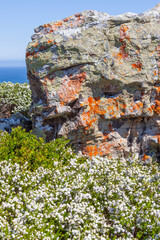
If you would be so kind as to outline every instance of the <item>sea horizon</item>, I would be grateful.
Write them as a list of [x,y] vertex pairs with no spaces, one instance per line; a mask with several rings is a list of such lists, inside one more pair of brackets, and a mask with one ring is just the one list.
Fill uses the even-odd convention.
[[0,83],[4,82],[21,83],[25,83],[25,82],[29,83],[29,82],[27,78],[27,71],[26,66],[22,66],[24,65],[20,66],[0,66]]

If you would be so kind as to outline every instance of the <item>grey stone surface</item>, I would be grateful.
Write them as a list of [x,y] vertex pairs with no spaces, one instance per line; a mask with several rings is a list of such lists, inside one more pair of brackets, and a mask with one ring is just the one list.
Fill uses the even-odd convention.
[[4,131],[11,132],[12,128],[14,128],[20,126],[21,126],[21,127],[26,129],[26,131],[30,131],[32,128],[32,121],[21,114],[19,113],[14,113],[16,114],[12,114],[9,118],[1,119],[0,120],[0,130]]

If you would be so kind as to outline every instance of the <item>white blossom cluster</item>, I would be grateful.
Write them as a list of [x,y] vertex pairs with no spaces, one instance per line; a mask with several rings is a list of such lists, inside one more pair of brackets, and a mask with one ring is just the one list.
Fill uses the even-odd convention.
[[22,84],[18,83],[14,83],[16,84],[9,82],[2,82],[4,83],[0,83],[0,102],[4,104],[7,104],[14,107],[13,108],[12,113],[17,112],[23,110],[25,111],[26,110],[30,107],[31,103],[31,92],[29,84],[25,83]]
[[11,161],[4,161],[0,162],[0,239],[42,239],[47,240],[52,239],[83,240],[99,240],[114,239],[118,240],[141,239],[147,239],[149,240],[160,239],[160,173],[158,165],[154,163],[146,165],[136,160],[112,159],[96,157],[92,159],[93,160],[76,156],[64,164],[59,161],[55,161],[52,171],[41,167],[33,172],[27,171],[27,164],[22,167],[17,164],[11,164]]

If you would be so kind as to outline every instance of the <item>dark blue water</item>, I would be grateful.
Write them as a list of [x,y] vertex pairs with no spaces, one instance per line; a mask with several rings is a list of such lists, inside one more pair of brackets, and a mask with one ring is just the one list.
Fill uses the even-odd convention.
[[28,84],[27,76],[26,67],[22,67],[24,66],[20,67],[0,67],[0,83],[5,82],[3,81],[7,82],[18,83],[22,83],[27,82]]

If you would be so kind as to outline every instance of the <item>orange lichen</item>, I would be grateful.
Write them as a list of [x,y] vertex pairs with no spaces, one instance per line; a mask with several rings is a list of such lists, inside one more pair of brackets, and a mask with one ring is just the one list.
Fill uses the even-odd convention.
[[74,16],[79,18],[83,15],[81,13],[77,13],[78,14],[74,14],[76,15]]
[[48,39],[47,42],[48,43],[52,43],[54,41],[52,39]]
[[154,75],[157,75],[157,73],[155,69],[154,71]]
[[91,157],[98,155],[99,152],[97,146],[94,146],[90,145],[92,146],[87,146],[85,150],[84,149],[85,153],[86,153]]
[[84,122],[86,127],[85,128],[86,130],[90,129],[90,128],[93,124],[94,123],[98,120],[97,119],[93,117],[91,119],[90,114],[91,113],[87,112],[86,113],[81,115],[81,119],[83,123],[84,126]]
[[127,40],[128,41],[130,42],[130,37],[126,34],[128,33],[126,33],[129,28],[127,27],[129,26],[121,25],[120,28],[120,38],[119,38],[122,44],[120,48],[120,52],[118,54],[114,55],[118,60],[125,59],[128,57],[128,53],[126,51]]
[[101,102],[99,97],[94,97],[96,98],[89,97],[88,99],[88,103],[90,111],[91,114],[95,114],[104,115],[106,112],[100,105]]
[[160,87],[154,87],[154,88],[156,92],[155,100],[153,105],[151,106],[154,112],[158,114],[160,114]]
[[58,21],[53,24],[45,24],[43,25],[44,29],[44,33],[47,34],[47,33],[51,33],[61,28],[65,27],[65,28],[67,27],[68,28],[76,26],[81,22],[85,21],[84,20],[82,17],[82,14],[76,14],[72,16],[71,16],[60,21]]
[[156,98],[159,98],[160,96],[160,87],[154,87],[156,91]]
[[60,89],[60,90],[57,91],[57,95],[58,94],[62,105],[64,105],[69,102],[75,99],[77,94],[78,94],[81,89],[81,86],[83,82],[86,78],[86,72],[83,72],[76,75],[70,75],[69,77],[65,76],[62,80],[62,85]]
[[158,114],[160,114],[160,101],[156,100],[154,101],[155,105],[152,106],[153,111]]
[[117,114],[120,110],[120,106],[119,104],[120,98],[118,97],[114,98],[113,99],[111,98],[106,99],[105,103],[107,106],[107,112],[113,117],[111,118],[116,118]]
[[152,107],[148,107],[147,109],[151,114],[153,111]]
[[128,40],[130,41],[130,37],[129,36],[128,37],[126,32],[129,28],[130,27],[123,25],[121,25],[120,28],[120,41],[123,42],[127,39]]
[[103,116],[106,112],[102,107],[101,105],[100,107],[101,102],[99,97],[95,98],[91,97],[89,97],[86,102],[85,104],[88,105],[89,109],[89,111],[83,113],[81,116],[82,125],[85,126],[86,130],[90,128],[93,124],[93,123],[97,121],[97,116],[95,115],[99,115]]
[[139,60],[136,64],[134,62],[132,65],[133,68],[138,68],[139,72],[140,70],[141,72],[142,64]]
[[[89,128],[94,125],[92,124],[98,120],[98,115],[102,117],[107,113],[108,117],[113,119],[120,115],[122,116],[125,115],[126,105],[124,102],[124,100],[120,97],[117,96],[116,98],[109,98],[105,100],[103,98],[103,102],[99,97],[96,98],[90,97],[86,100],[84,101],[83,106],[88,106],[88,111],[84,111],[82,115],[81,116],[82,125],[85,126],[86,129],[90,129]],[[110,125],[109,124],[110,132],[112,127],[111,125]]]
[[[156,135],[151,137],[154,139],[157,139],[159,145],[160,143],[160,135]],[[160,130],[159,131],[160,133]]]
[[39,45],[38,42],[34,44],[33,47],[37,47]]
[[120,48],[120,51],[122,55],[123,60],[124,59],[128,57],[128,53],[126,51],[126,42],[124,42]]
[[29,57],[34,55],[35,53],[35,51],[31,51],[33,52],[26,52],[26,58],[30,58]]
[[[119,48],[119,52],[120,53],[116,54],[114,52],[113,57],[115,57],[118,61],[122,61],[120,62],[119,63],[119,64],[123,64],[123,61],[120,60],[124,60],[129,57],[129,53],[127,48],[127,44],[130,44],[131,40],[128,34],[129,27],[123,24],[123,25],[120,26],[120,32],[119,30],[120,35],[119,39],[121,43],[120,50]],[[142,64],[138,59],[137,63],[133,63],[132,66],[133,68],[137,68],[140,72],[141,71],[142,65]],[[137,50],[134,50],[136,56],[139,58],[140,51],[140,47],[138,46],[137,45]]]
[[123,55],[121,52],[117,54],[116,57],[119,61],[120,60],[125,57]]
[[112,142],[104,141],[106,142],[97,143],[97,145],[92,145],[87,143],[88,145],[82,149],[83,154],[85,154],[91,157],[93,157],[97,155],[102,156],[107,156],[111,155],[113,151],[117,150],[119,151],[123,148],[121,148],[119,143],[115,142],[116,143]]
[[131,103],[131,105],[133,108],[133,110],[142,110],[143,106],[143,103],[141,102],[137,102],[135,103]]
[[[37,42],[34,44],[33,43],[33,47],[36,48],[36,49],[30,52],[28,50],[26,53],[26,59],[28,59],[32,57],[37,57],[37,54],[39,54],[39,51],[44,50],[49,46],[45,46],[48,44],[49,44],[53,43],[53,41],[52,39],[48,39],[45,43],[45,45],[40,45],[42,44]],[[55,45],[57,43],[55,42],[54,42]]]
[[142,159],[144,161],[146,161],[149,157],[145,154]]
[[44,27],[49,27],[51,25],[49,24],[44,24]]
[[109,123],[108,125],[109,131],[112,131],[112,124]]
[[67,18],[63,19],[64,22],[68,22],[69,20],[69,18]]

